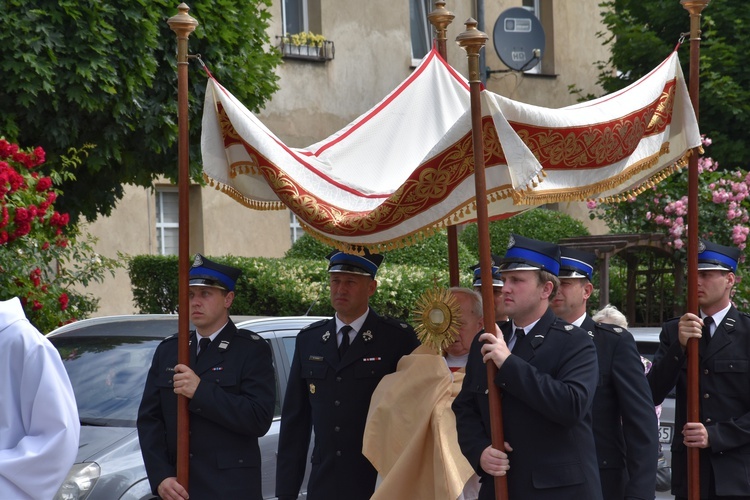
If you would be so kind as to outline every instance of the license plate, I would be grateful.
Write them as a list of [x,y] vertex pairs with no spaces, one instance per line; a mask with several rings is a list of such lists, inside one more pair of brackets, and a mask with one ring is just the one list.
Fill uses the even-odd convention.
[[659,442],[663,444],[671,444],[672,440],[673,427],[669,425],[660,425],[659,430]]

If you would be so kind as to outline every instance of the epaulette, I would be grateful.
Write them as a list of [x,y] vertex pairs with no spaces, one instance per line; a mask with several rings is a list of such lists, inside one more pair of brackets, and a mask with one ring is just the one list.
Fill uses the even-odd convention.
[[175,333],[163,339],[161,342],[162,343],[172,340],[177,339],[178,337],[178,333]]
[[400,329],[407,330],[413,328],[406,322],[392,317],[386,316],[379,316],[385,322]]
[[596,322],[595,327],[599,330],[601,330],[616,334],[618,336],[627,331],[626,329],[617,325],[606,323],[602,323]]
[[321,326],[327,323],[331,319],[323,319],[312,323],[308,325],[300,330],[300,333],[307,330]]
[[550,328],[552,328],[569,333],[578,328],[568,323],[558,317],[551,325]]
[[262,337],[256,333],[250,330],[244,329],[238,329],[237,332],[238,335],[245,338],[248,338],[255,341],[262,340]]

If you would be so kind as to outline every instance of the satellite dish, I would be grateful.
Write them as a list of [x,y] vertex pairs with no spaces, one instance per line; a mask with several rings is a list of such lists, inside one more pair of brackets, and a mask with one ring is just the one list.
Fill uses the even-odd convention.
[[530,11],[521,7],[515,7],[505,10],[498,18],[493,29],[493,43],[497,54],[502,62],[511,69],[519,71],[527,71],[536,66],[541,60],[545,47],[545,34],[539,19]]

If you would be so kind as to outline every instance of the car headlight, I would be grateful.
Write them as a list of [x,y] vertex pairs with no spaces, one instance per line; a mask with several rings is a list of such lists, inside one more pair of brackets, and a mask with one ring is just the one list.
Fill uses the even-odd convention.
[[82,500],[86,498],[93,488],[97,480],[100,476],[100,468],[98,464],[94,463],[77,463],[72,466],[65,480],[55,496],[53,500]]

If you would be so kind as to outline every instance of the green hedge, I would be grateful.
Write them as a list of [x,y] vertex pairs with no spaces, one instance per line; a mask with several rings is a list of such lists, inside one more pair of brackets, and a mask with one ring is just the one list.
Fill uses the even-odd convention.
[[[489,226],[490,238],[492,252],[500,256],[504,255],[507,248],[510,233],[515,233],[526,237],[555,243],[564,238],[580,236],[589,236],[589,232],[583,223],[561,212],[540,208],[535,208],[508,219],[491,222]],[[478,256],[478,233],[476,224],[471,224],[466,227],[459,237],[460,241],[472,252]]]
[[[309,314],[328,316],[333,314],[329,299],[326,256],[331,248],[304,234],[282,259],[208,256],[211,260],[240,268],[243,272],[237,283],[237,293],[231,312],[237,315],[261,315],[280,316]],[[408,319],[420,296],[434,286],[447,287],[449,282],[446,231],[442,231],[411,246],[386,253],[385,260],[378,273],[378,290],[371,300],[372,307],[380,313],[403,319]],[[129,270],[135,305],[141,313],[175,313],[178,307],[178,258],[173,256],[135,256],[129,260]],[[513,232],[533,238],[555,242],[561,238],[589,234],[583,224],[568,216],[554,211],[536,209],[503,221],[490,223],[492,249],[496,254],[504,254],[509,234]],[[472,276],[468,268],[478,262],[477,225],[469,225],[459,237],[460,285],[470,286]]]
[[[444,269],[448,269],[447,238],[447,230],[442,230],[433,235],[407,247],[390,251],[384,253],[384,265],[398,264]],[[331,252],[332,248],[320,242],[306,233],[295,242],[285,255],[285,258],[295,258],[315,260],[322,260]],[[459,240],[458,245],[458,253],[459,261],[464,268],[478,263],[475,253]]]
[[[237,294],[231,313],[238,315],[263,315],[278,316],[311,314],[327,316],[333,314],[329,299],[327,265],[325,260],[224,257],[208,257],[212,260],[244,270],[237,283]],[[448,286],[448,270],[385,263],[378,272],[378,290],[371,301],[373,308],[380,313],[404,319],[408,318],[418,299],[426,290],[436,285],[444,287]],[[135,256],[130,261],[129,270],[135,305],[141,313],[175,313],[178,305],[177,257],[149,256]],[[466,271],[461,274],[462,284],[468,286],[471,282],[470,272]]]

